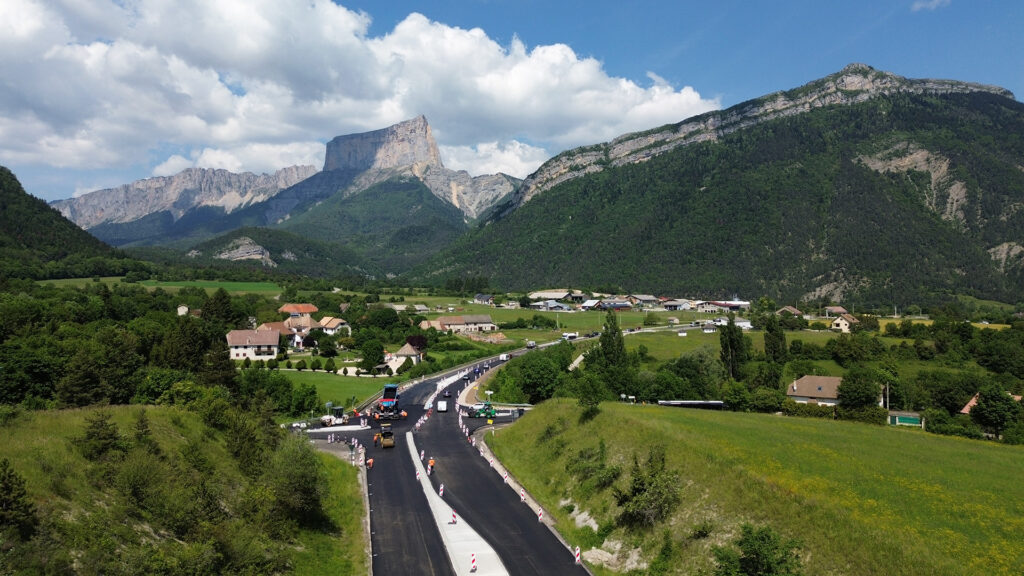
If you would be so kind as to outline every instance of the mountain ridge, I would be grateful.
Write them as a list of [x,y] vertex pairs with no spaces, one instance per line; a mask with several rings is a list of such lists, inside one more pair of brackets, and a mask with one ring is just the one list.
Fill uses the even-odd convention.
[[874,97],[900,92],[941,95],[954,93],[987,92],[1014,99],[1013,93],[1001,87],[953,80],[911,79],[875,69],[865,64],[852,63],[838,72],[793,89],[780,91],[740,103],[723,110],[709,112],[654,129],[622,135],[608,142],[565,151],[547,161],[524,181],[501,214],[528,201],[538,194],[560,183],[602,170],[607,166],[618,166],[643,161],[681,146],[715,140],[739,130],[770,120],[802,113],[825,106],[861,102]]

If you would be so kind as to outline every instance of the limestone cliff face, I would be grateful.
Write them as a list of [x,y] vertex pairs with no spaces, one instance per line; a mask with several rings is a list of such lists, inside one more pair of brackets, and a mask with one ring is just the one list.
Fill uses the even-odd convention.
[[346,169],[361,171],[387,170],[422,163],[438,166],[442,165],[437,146],[425,117],[421,115],[411,120],[405,121],[383,129],[364,133],[339,136],[327,143],[324,171]]
[[517,206],[557,184],[603,170],[607,167],[645,161],[680,146],[707,141],[713,141],[738,130],[777,118],[799,114],[825,106],[859,103],[877,96],[899,93],[936,94],[988,92],[1013,98],[1011,91],[998,87],[948,80],[910,79],[874,69],[864,64],[852,64],[837,73],[790,91],[779,92],[740,104],[725,110],[700,115],[680,123],[642,132],[624,135],[606,143],[566,151],[551,159],[526,179],[516,194],[512,205]]
[[393,177],[414,177],[420,180],[438,197],[457,207],[470,219],[476,218],[501,199],[512,193],[521,180],[502,174],[471,177],[467,172],[450,170],[444,167],[429,125],[425,117],[420,116],[384,129],[365,133],[339,136],[331,140],[327,146],[324,171],[339,170],[356,170],[362,172],[344,192],[349,196]]
[[307,178],[317,172],[315,166],[291,166],[271,174],[235,173],[220,169],[191,168],[172,176],[149,178],[114,188],[96,191],[79,197],[53,202],[53,207],[82,228],[88,229],[101,224],[131,222],[150,214],[166,211],[171,213],[176,220],[191,209],[203,206],[221,207],[227,213],[268,199],[282,190]]

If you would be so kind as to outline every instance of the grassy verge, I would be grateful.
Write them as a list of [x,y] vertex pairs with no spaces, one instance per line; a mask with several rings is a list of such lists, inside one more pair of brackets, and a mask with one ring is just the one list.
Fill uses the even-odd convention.
[[298,371],[293,370],[284,372],[293,384],[306,383],[314,384],[322,402],[332,401],[336,406],[344,405],[348,399],[354,396],[360,402],[380,391],[385,383],[394,382],[394,379],[376,378],[368,378],[345,376],[319,371],[315,372],[308,370]]
[[[574,401],[546,401],[492,441],[496,453],[548,511],[570,543],[589,549],[605,541],[593,528],[576,526],[569,511],[587,510],[610,540],[623,543],[623,555],[638,547],[648,562],[656,555],[666,528],[674,542],[674,573],[689,574],[712,569],[711,547],[733,539],[743,521],[769,525],[786,536],[800,539],[807,574],[903,574],[908,575],[1017,574],[1024,563],[1024,546],[1019,538],[1024,526],[1024,449],[860,424],[748,414],[605,404],[597,418],[580,426]],[[650,445],[666,446],[668,466],[680,472],[682,503],[664,526],[649,530],[611,529],[618,511],[609,489],[597,490],[567,474],[566,465],[585,448],[595,448],[600,440],[607,444],[607,461],[624,470],[616,485],[625,486],[634,454],[643,462]],[[696,533],[697,525],[710,528],[706,537]]]
[[321,453],[319,455],[328,479],[329,489],[325,507],[327,515],[335,529],[333,533],[305,530],[299,536],[302,546],[293,556],[294,573],[298,576],[318,576],[328,571],[337,574],[367,574],[366,551],[364,547],[363,522],[364,512],[361,488],[358,479],[358,472],[356,468],[332,455]]

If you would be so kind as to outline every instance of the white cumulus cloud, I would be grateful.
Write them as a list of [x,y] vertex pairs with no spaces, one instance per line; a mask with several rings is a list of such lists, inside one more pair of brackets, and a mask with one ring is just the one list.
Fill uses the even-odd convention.
[[[92,170],[136,170],[140,177],[172,173],[189,166],[225,168],[236,171],[268,172],[295,163],[322,165],[324,142],[338,135],[378,129],[423,114],[428,118],[448,166],[475,174],[501,171],[523,178],[550,155],[569,147],[605,141],[626,132],[647,129],[720,107],[718,100],[704,98],[690,86],[675,87],[651,72],[644,84],[609,75],[597,59],[579,56],[566,44],[528,46],[517,38],[502,46],[480,28],[462,29],[412,13],[382,36],[368,36],[372,16],[326,0],[6,0],[0,3],[0,77],[12,79],[0,93],[0,161],[17,172],[19,166],[74,171],[78,178]],[[69,175],[67,189],[53,197],[71,196],[75,186]]]

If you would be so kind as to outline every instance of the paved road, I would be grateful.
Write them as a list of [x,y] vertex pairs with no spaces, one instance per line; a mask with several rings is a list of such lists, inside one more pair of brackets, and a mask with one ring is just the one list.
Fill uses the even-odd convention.
[[[587,574],[583,567],[575,565],[573,554],[558,539],[545,524],[538,522],[535,509],[521,502],[517,493],[507,485],[458,429],[458,413],[454,411],[454,401],[462,381],[451,385],[450,412],[433,414],[415,435],[416,445],[437,460],[437,471],[428,478],[436,491],[440,483],[445,483],[444,500],[492,546],[511,575]],[[415,465],[408,456],[405,435],[424,412],[423,404],[436,387],[438,379],[432,379],[403,390],[400,403],[409,414],[406,420],[393,422],[397,446],[393,450],[372,447],[373,430],[341,433],[341,436],[355,436],[368,447],[367,455],[374,458],[374,467],[368,473],[373,573],[378,576],[403,574],[454,575],[438,530],[420,485],[415,482]],[[485,419],[463,419],[471,428],[487,424]],[[331,449],[348,451],[344,444],[332,444]]]

